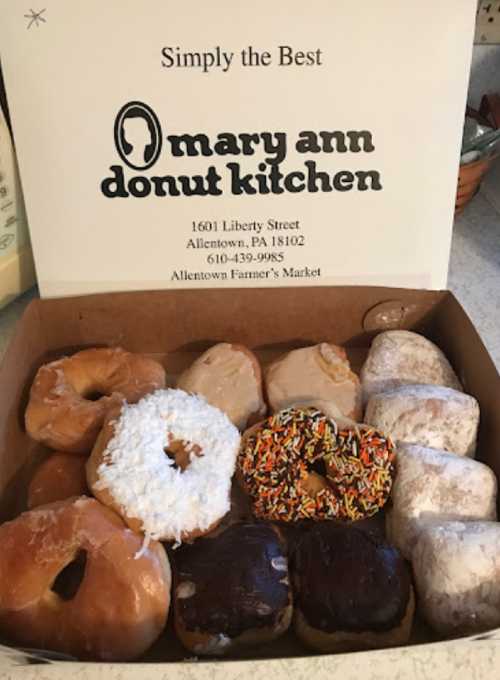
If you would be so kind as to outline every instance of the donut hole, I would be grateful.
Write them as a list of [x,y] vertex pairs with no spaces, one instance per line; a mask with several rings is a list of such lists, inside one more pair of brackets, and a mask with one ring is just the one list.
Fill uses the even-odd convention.
[[325,462],[323,458],[319,458],[310,465],[310,469],[314,472],[323,477],[327,477],[327,470]]
[[87,559],[87,554],[85,550],[78,551],[73,560],[62,569],[57,576],[52,585],[51,590],[57,594],[62,599],[66,601],[74,598],[79,589],[84,577]]
[[106,396],[105,394],[101,392],[96,390],[93,390],[83,395],[86,400],[94,402],[99,401],[102,397]]
[[167,446],[163,450],[168,458],[173,461],[172,467],[175,469],[179,469],[182,473],[188,468],[191,462],[191,454],[193,453],[198,457],[202,456],[201,448],[195,444],[181,440],[171,440]]

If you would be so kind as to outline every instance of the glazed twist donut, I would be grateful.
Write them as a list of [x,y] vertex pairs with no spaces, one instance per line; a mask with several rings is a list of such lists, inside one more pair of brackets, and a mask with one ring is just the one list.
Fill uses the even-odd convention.
[[[17,644],[60,652],[80,658],[102,660],[131,660],[145,652],[164,628],[169,608],[171,576],[169,563],[162,545],[151,541],[147,549],[141,551],[142,539],[124,526],[117,515],[93,499],[81,497],[43,506],[25,513],[0,527],[0,631]],[[86,557],[84,576],[75,594],[61,596],[52,589],[59,573],[83,553]]]
[[54,449],[59,449],[69,453],[88,454],[92,448],[108,411],[125,400],[133,404],[148,393],[165,386],[165,371],[159,363],[142,355],[130,353],[120,348],[102,348],[85,350],[45,365],[39,369],[32,386],[25,418],[27,432],[34,439]]

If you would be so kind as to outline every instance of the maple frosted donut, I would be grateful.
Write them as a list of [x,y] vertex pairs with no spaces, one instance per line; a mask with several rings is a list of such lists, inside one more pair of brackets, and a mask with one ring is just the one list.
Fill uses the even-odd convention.
[[151,542],[145,548],[142,538],[126,527],[117,515],[94,499],[80,497],[43,506],[27,512],[0,527],[0,632],[18,645],[56,651],[80,658],[108,661],[132,660],[146,651],[163,630],[169,610],[171,578],[170,567],[164,548],[159,543]]
[[177,387],[187,392],[200,394],[212,405],[223,411],[240,430],[261,419],[266,412],[262,389],[262,377],[260,365],[255,355],[245,346],[219,342],[201,355],[178,379]]
[[239,476],[252,501],[254,514],[259,518],[277,521],[293,522],[305,519],[323,520],[327,519],[360,520],[375,515],[386,502],[390,493],[395,472],[395,448],[390,438],[368,426],[356,425],[340,426],[316,408],[288,408],[248,430],[244,435],[238,459]]
[[87,463],[87,477],[89,486],[97,498],[117,511],[131,528],[159,540],[188,540],[207,533],[217,525],[230,509],[231,479],[233,475],[240,441],[239,432],[226,415],[197,395],[190,395],[180,390],[168,389],[158,391],[145,397],[135,405],[124,404],[119,412],[108,417]]
[[344,348],[330,343],[323,342],[318,345],[292,350],[271,364],[264,373],[268,400],[273,413],[297,404],[314,402],[318,407],[319,401],[334,404],[342,416],[359,422],[362,414],[360,381],[352,370]]
[[86,458],[60,452],[56,452],[51,455],[39,465],[30,483],[28,490],[27,505],[29,509],[75,496],[84,495],[88,492],[86,478]]
[[128,352],[120,348],[99,348],[85,350],[42,366],[38,371],[30,391],[30,397],[25,417],[26,429],[30,436],[51,448],[65,451],[69,453],[88,454],[92,448],[108,411],[125,400],[132,404],[148,393],[165,386],[165,371],[159,363],[145,356]]

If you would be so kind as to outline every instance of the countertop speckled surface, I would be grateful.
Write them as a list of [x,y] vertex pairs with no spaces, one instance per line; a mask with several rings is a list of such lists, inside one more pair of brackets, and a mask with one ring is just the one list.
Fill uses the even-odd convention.
[[453,291],[474,323],[499,371],[500,369],[500,216],[486,197],[485,193],[481,192],[455,223],[451,254],[448,287]]

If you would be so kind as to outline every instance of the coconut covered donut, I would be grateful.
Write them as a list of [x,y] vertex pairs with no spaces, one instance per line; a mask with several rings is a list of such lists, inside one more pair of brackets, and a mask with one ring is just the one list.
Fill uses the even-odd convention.
[[171,576],[169,563],[162,545],[152,541],[146,549],[141,537],[128,529],[117,515],[94,499],[80,497],[43,506],[22,514],[17,518],[0,526],[0,632],[16,644],[55,651],[80,658],[107,661],[131,660],[145,652],[163,630],[169,611]]
[[109,416],[98,439],[87,464],[87,477],[89,486],[97,498],[117,511],[131,528],[159,540],[188,540],[207,533],[214,528],[229,510],[231,483],[240,441],[239,432],[224,413],[209,404],[201,397],[173,389],[159,390],[133,405],[124,404],[116,413]]
[[244,436],[238,459],[239,476],[252,501],[254,515],[262,519],[291,522],[307,519],[321,520],[336,519],[356,521],[372,516],[386,503],[390,493],[395,472],[395,448],[390,438],[370,427],[362,425],[340,425],[314,407],[286,409],[248,430]]
[[159,363],[145,356],[128,352],[120,348],[101,348],[85,350],[42,366],[38,371],[31,389],[25,419],[27,432],[34,439],[54,449],[62,450],[69,453],[88,454],[93,446],[107,413],[124,400],[134,403],[148,393],[165,386],[165,371]]

